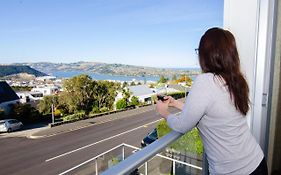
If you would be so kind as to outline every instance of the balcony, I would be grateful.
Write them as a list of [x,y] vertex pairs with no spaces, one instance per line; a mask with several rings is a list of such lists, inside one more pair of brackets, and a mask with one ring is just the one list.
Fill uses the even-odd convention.
[[[203,167],[202,158],[194,156],[188,156],[177,153],[166,147],[181,137],[183,134],[171,130],[171,132],[142,149],[129,145],[124,143],[115,147],[72,168],[59,174],[61,175],[70,174],[97,174],[107,175],[118,174],[142,174],[146,175],[151,174],[204,174]],[[164,151],[161,153],[159,152]]]

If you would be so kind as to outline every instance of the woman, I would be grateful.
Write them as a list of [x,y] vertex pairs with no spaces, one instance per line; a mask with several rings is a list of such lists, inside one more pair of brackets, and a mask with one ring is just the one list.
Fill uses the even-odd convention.
[[[197,127],[202,138],[209,165],[210,174],[232,174],[236,175],[253,174],[267,174],[267,167],[262,150],[251,133],[247,124],[246,115],[249,109],[249,89],[247,83],[240,70],[240,63],[235,41],[234,37],[229,31],[218,28],[210,28],[202,37],[199,44],[199,61],[203,73],[197,77],[187,98],[185,104],[170,97],[165,97],[167,101],[157,101],[157,110],[167,121],[169,126],[174,130],[183,133],[190,131],[193,127]],[[169,113],[168,106],[172,106],[182,110],[181,114],[177,116]]]

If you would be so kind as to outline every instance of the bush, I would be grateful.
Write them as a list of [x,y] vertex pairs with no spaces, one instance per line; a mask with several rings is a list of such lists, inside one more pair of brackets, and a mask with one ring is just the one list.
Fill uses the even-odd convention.
[[127,107],[127,103],[125,99],[119,99],[121,100],[117,101],[116,105],[116,109],[119,109],[117,110],[121,109],[125,109]]
[[[178,151],[183,152],[187,152],[195,154],[202,155],[203,153],[203,144],[197,128],[195,128],[190,131],[182,136],[182,137],[172,144],[171,143],[170,147]],[[163,120],[158,123],[157,128],[158,138],[159,138],[165,135],[171,131],[171,130],[167,124],[167,122]]]
[[106,107],[102,107],[100,110],[101,113],[107,112],[108,110],[108,108]]
[[10,114],[11,118],[14,118],[19,120],[23,122],[24,123],[30,123],[35,122],[39,120],[41,115],[39,113],[36,109],[29,104],[24,104],[19,103],[11,105],[11,109]]
[[55,109],[54,111],[54,115],[55,117],[59,117],[63,115],[60,109]]
[[[186,97],[185,96],[185,92],[174,92],[172,93],[168,93],[168,95],[173,97],[174,99],[178,99]],[[187,93],[188,95],[188,92]]]
[[100,111],[98,107],[96,106],[95,106],[91,109],[93,110],[89,113],[94,114],[100,113]]
[[138,97],[134,96],[131,98],[130,106],[136,106],[140,105],[140,103]]
[[65,121],[71,121],[84,119],[86,115],[85,116],[85,112],[81,112],[79,113],[73,114],[66,116],[62,118],[64,122]]

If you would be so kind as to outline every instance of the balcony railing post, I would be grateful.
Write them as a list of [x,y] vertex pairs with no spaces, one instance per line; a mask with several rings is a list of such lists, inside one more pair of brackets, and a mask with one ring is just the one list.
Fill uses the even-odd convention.
[[148,175],[148,164],[149,163],[145,162],[145,175]]
[[95,170],[96,174],[97,175],[98,175],[98,166],[97,159],[95,159],[95,164],[96,172]]
[[123,143],[122,150],[122,160],[126,159],[125,158],[125,145]]
[[176,163],[173,159],[173,175],[175,175],[175,163]]

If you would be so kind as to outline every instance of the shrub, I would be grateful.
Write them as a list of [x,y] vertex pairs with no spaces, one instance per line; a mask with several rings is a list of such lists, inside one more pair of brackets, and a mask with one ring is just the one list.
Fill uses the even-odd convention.
[[24,104],[18,103],[16,104],[12,104],[11,106],[10,117],[17,119],[23,122],[24,123],[30,123],[35,122],[39,120],[41,115],[39,113],[36,109],[29,104]]
[[106,107],[102,107],[100,110],[101,113],[109,111],[108,110],[108,108]]
[[140,105],[140,103],[138,97],[134,96],[131,98],[130,106],[136,106]]
[[69,115],[68,115],[62,118],[64,122],[65,121],[71,121],[84,119],[86,115],[85,116],[85,112],[79,112],[81,113],[77,113]]
[[[168,95],[173,97],[175,99],[184,98],[185,96],[185,92],[175,92],[171,93],[168,93]],[[188,95],[188,92],[187,93]]]
[[121,100],[117,101],[116,105],[116,109],[125,109],[127,107],[127,103],[125,99],[119,99]]
[[55,117],[60,117],[62,114],[61,110],[59,109],[55,109],[54,114]]
[[92,109],[91,114],[93,114],[100,113],[100,111],[98,107],[96,106],[95,105]]

